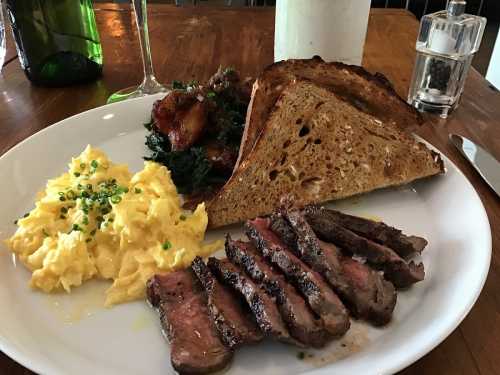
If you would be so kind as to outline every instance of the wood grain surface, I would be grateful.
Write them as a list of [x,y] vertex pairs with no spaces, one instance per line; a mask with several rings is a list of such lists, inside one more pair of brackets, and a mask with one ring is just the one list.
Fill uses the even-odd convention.
[[[500,95],[473,69],[469,76],[460,106],[447,121],[430,117],[417,133],[442,151],[459,167],[475,187],[487,210],[493,234],[493,256],[490,271],[483,291],[472,311],[463,322],[442,344],[410,367],[404,370],[402,374],[500,374],[497,357],[500,352],[500,215],[500,200],[461,156],[448,142],[448,133],[453,132],[464,135],[483,146],[500,159]],[[167,5],[149,5],[150,30],[154,64],[158,78],[165,83],[174,79],[187,80],[195,78],[202,81],[208,78],[219,65],[235,67],[245,75],[256,75],[273,60],[274,12],[273,8],[224,8],[192,7],[178,8]],[[105,67],[102,79],[93,83],[66,88],[47,88],[35,87],[26,79],[16,59],[8,63],[0,76],[0,154],[35,132],[72,115],[103,104],[113,91],[139,83],[142,74],[138,42],[129,7],[101,3],[96,13],[104,51]],[[415,54],[414,47],[419,25],[412,15],[403,10],[373,9],[370,15],[363,65],[372,72],[380,71],[390,79],[401,96],[406,98]],[[0,374],[28,374],[32,373],[0,353]]]

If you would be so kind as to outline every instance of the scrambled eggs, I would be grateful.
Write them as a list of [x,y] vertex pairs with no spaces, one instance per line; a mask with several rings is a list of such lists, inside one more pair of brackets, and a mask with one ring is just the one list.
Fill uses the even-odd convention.
[[132,176],[126,165],[113,164],[102,151],[88,146],[81,155],[71,161],[68,172],[55,179],[48,181],[45,191],[39,193],[34,209],[18,221],[18,228],[15,234],[6,241],[7,245],[32,272],[30,285],[45,292],[64,290],[68,292],[90,278],[100,278],[113,280],[112,286],[107,290],[106,305],[121,303],[145,297],[145,282],[155,273],[175,270],[187,267],[196,255],[206,257],[218,249],[223,244],[219,241],[206,245],[202,244],[207,224],[207,215],[203,203],[191,214],[183,212],[179,196],[166,168],[153,162],[146,162],[143,170]]

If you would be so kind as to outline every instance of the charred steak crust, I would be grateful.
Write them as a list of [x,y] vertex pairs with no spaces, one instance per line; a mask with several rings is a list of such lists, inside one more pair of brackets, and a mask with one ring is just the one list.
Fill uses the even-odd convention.
[[208,267],[217,277],[243,296],[254,315],[258,325],[263,332],[268,335],[274,337],[283,342],[295,344],[301,346],[297,341],[291,338],[274,301],[239,269],[238,267],[231,263],[226,259],[222,260],[211,257],[208,260]]
[[349,329],[350,325],[348,313],[345,307],[338,297],[322,278],[320,275],[311,269],[291,252],[286,246],[269,228],[269,219],[258,218],[251,221],[247,221],[245,228],[246,233],[257,249],[263,254],[265,258],[282,271],[290,282],[301,292],[311,308],[322,320],[325,328],[333,336],[342,336]]
[[269,216],[270,220],[270,229],[276,234],[277,234],[284,243],[286,245],[296,253],[297,253],[297,246],[298,238],[296,234],[292,229],[287,221],[280,212],[275,212]]
[[399,255],[404,258],[414,255],[416,253],[421,253],[428,242],[424,238],[416,236],[410,236],[403,234],[401,230],[390,226],[382,222],[378,222],[371,220],[346,214],[338,211],[315,206],[307,206],[303,211],[305,216],[308,221],[317,223],[320,226],[323,220],[333,221],[339,225],[373,241],[386,246],[392,249]]
[[355,317],[365,319],[377,325],[383,325],[390,321],[396,301],[396,293],[393,285],[383,279],[382,275],[363,264],[344,256],[340,250],[333,245],[320,242],[312,229],[298,210],[282,210],[282,214],[273,215],[275,221],[287,221],[274,226],[280,228],[279,234],[291,238],[292,234],[284,232],[293,232],[296,238],[296,252],[299,257],[314,270],[321,274],[339,295]]
[[322,217],[309,221],[309,223],[318,237],[328,242],[333,243],[348,252],[358,256],[366,258],[367,262],[374,266],[383,270],[385,278],[390,281],[398,288],[406,288],[419,281],[423,280],[425,275],[423,263],[417,264],[413,261],[407,262],[391,249],[385,246],[360,236],[353,232],[337,224]]
[[308,346],[319,348],[324,346],[328,342],[331,337],[328,333],[322,326],[321,321],[317,320],[303,299],[298,293],[293,286],[287,283],[283,275],[270,266],[254,246],[247,242],[234,241],[227,235],[225,248],[227,257],[232,263],[241,267],[256,283],[260,283],[267,293],[275,297],[280,313],[288,328],[291,336]]
[[147,297],[152,306],[156,307],[159,313],[162,326],[166,336],[171,345],[171,363],[175,370],[182,374],[205,374],[220,370],[226,367],[232,358],[233,352],[226,347],[220,339],[217,330],[209,316],[206,304],[206,297],[195,275],[189,269],[161,275],[155,275],[147,282]]
[[205,291],[207,296],[207,304],[210,315],[217,329],[222,340],[228,347],[233,348],[249,343],[254,343],[262,340],[263,335],[253,319],[249,311],[245,311],[238,298],[217,280],[200,257],[196,257],[193,261],[191,267],[199,280]]

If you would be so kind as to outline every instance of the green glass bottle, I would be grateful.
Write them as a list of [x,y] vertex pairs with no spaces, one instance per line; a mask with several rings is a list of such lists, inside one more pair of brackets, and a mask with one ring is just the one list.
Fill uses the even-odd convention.
[[102,50],[91,0],[6,0],[7,10],[12,26],[20,61],[26,75],[34,84],[45,86],[65,86],[94,80],[102,74]]

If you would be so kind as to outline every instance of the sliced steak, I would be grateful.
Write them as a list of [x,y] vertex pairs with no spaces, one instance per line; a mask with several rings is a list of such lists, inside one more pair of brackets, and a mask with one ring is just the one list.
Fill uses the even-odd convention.
[[212,257],[208,259],[208,266],[215,275],[221,280],[243,296],[247,302],[261,330],[266,334],[286,343],[298,344],[295,340],[291,338],[274,301],[257,285],[249,278],[245,275],[243,271],[226,259],[221,260]]
[[343,256],[341,251],[335,245],[320,241],[321,248],[327,259],[337,258],[338,259],[342,276],[349,286],[346,292],[345,298],[354,315],[365,320],[369,321],[375,325],[379,326],[387,324],[391,320],[393,311],[395,307],[397,299],[397,294],[393,284],[385,280],[382,275],[365,264],[359,262],[347,256]]
[[270,262],[284,273],[287,278],[302,294],[313,311],[322,319],[325,329],[334,336],[341,336],[349,329],[350,325],[349,317],[345,307],[338,297],[317,272],[315,272],[293,254],[289,249],[269,227],[270,223],[270,219],[257,218],[248,222],[245,225],[246,233],[256,247]]
[[427,244],[427,240],[421,237],[415,236],[410,236],[403,234],[401,230],[390,226],[382,222],[378,222],[364,218],[350,215],[337,211],[315,206],[309,206],[304,209],[304,214],[308,222],[314,227],[319,227],[329,222],[334,222],[341,226],[369,239],[392,249],[400,256],[406,258],[411,256],[416,253],[421,253]]
[[287,326],[291,336],[308,346],[319,348],[325,345],[331,337],[323,327],[320,320],[315,318],[312,312],[303,299],[298,293],[295,288],[286,281],[283,275],[269,265],[253,245],[247,242],[235,241],[228,236],[226,240],[226,254],[232,263],[241,267],[256,283],[260,283],[269,294],[275,297],[281,315]]
[[394,286],[384,279],[382,275],[369,267],[346,256],[334,245],[321,242],[316,236],[312,229],[298,210],[283,210],[282,214],[276,214],[272,216],[271,228],[275,228],[279,231],[278,235],[288,239],[295,235],[295,249],[298,256],[314,270],[320,273],[330,284],[346,304],[355,317],[367,320],[377,325],[383,325],[390,321],[396,301],[396,292]]
[[263,339],[263,335],[250,313],[240,302],[239,298],[217,280],[200,257],[196,257],[193,261],[191,267],[206,292],[208,309],[213,321],[219,332],[221,338],[228,347],[233,348],[244,344],[257,342]]
[[339,225],[332,221],[321,220],[321,225],[314,221],[310,222],[311,226],[320,239],[333,243],[350,253],[358,256],[366,258],[367,262],[384,271],[384,277],[391,282],[398,288],[405,288],[415,283],[424,279],[425,274],[423,263],[417,264],[413,261],[407,262],[391,249],[385,246],[360,236],[353,232]]
[[227,366],[232,357],[232,351],[224,345],[219,336],[216,328],[209,316],[206,304],[206,296],[197,279],[190,269],[161,275],[155,275],[147,282],[147,297],[152,306],[158,309],[164,332],[171,345],[171,363],[175,370],[182,374],[204,374],[220,370]]

